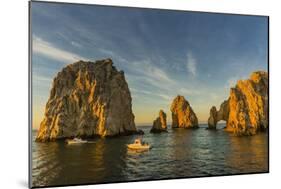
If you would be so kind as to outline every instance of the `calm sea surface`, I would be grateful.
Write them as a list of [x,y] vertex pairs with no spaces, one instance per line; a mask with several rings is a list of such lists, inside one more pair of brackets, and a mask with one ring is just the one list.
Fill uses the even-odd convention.
[[[241,173],[264,172],[268,171],[268,134],[264,133],[249,137],[236,137],[222,130],[213,131],[205,129],[206,125],[201,125],[202,128],[195,130],[176,129],[172,130],[170,129],[168,133],[154,134],[149,133],[150,127],[140,127],[145,133],[143,139],[154,147],[148,152],[136,152],[127,150],[126,144],[132,143],[137,136],[128,136],[116,138],[109,138],[105,139],[97,138],[91,143],[84,144],[68,145],[63,142],[39,143],[34,142],[36,131],[33,132],[32,170],[32,180],[33,186],[66,185],[86,183],[116,182],[121,181],[146,180],[170,178],[219,175]],[[220,125],[221,128],[225,125]]]

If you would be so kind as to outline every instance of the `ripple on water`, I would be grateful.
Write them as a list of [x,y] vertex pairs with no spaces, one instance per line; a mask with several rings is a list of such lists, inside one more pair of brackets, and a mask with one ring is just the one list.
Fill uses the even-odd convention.
[[33,143],[33,168],[32,173],[33,183],[35,186],[54,185],[59,185],[79,183],[93,183],[119,181],[141,180],[201,176],[231,174],[251,172],[264,172],[268,170],[268,151],[267,147],[268,135],[265,133],[251,137],[235,137],[221,130],[215,132],[203,129],[191,130],[177,129],[171,130],[167,133],[157,134],[148,133],[150,128],[142,127],[145,132],[143,139],[154,147],[150,150],[145,152],[138,152],[127,150],[126,144],[130,143],[134,140],[136,136],[130,136],[108,139],[95,139],[94,143],[82,145],[72,146],[67,145],[61,142],[43,143]]

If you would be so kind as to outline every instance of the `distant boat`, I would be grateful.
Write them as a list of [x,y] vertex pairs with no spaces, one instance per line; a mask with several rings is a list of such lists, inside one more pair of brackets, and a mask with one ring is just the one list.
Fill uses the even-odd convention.
[[78,144],[87,143],[88,141],[80,139],[81,138],[73,138],[75,139],[70,139],[66,140],[67,144]]
[[135,139],[134,143],[133,144],[129,144],[127,145],[128,149],[137,150],[148,150],[152,147],[148,144],[141,141],[143,140],[139,139]]

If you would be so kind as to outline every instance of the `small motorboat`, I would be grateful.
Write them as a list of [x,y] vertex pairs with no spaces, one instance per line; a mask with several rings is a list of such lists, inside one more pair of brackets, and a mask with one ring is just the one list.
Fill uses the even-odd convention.
[[88,141],[80,139],[81,138],[73,138],[75,139],[70,139],[66,140],[67,144],[78,144],[87,143]]
[[134,143],[133,144],[129,144],[127,145],[128,149],[137,150],[149,150],[151,147],[149,144],[145,143],[140,139],[135,139]]

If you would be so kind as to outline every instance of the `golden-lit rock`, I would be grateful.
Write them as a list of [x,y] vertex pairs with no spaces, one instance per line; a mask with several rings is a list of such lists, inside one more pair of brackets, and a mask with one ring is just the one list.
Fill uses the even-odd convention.
[[230,101],[226,100],[220,105],[220,107],[219,111],[217,111],[215,106],[212,107],[210,111],[210,116],[208,120],[208,129],[216,129],[217,122],[221,121],[222,120],[227,121],[229,113],[229,102]]
[[[218,113],[217,120],[213,123],[215,123],[221,120],[226,120],[226,130],[234,133],[237,135],[253,135],[260,131],[263,131],[268,128],[268,76],[267,72],[262,71],[258,71],[251,74],[250,79],[246,80],[239,80],[234,88],[230,88],[230,94],[229,99],[222,104]],[[212,120],[214,114],[213,112],[209,119]],[[211,121],[209,125],[212,124]]]
[[170,109],[172,113],[172,128],[198,128],[198,120],[196,115],[190,105],[188,101],[182,96],[178,95],[173,101],[171,106]]
[[158,116],[156,120],[154,120],[152,128],[150,131],[150,132],[154,133],[167,132],[167,121],[166,119],[167,117],[164,111],[162,110],[160,110],[159,113],[159,118]]
[[80,61],[69,65],[62,69],[53,80],[52,87],[48,101],[46,105],[44,118],[40,125],[36,141],[50,141],[62,138],[77,137],[91,137],[96,135],[103,136],[109,136],[133,134],[137,132],[134,121],[134,115],[132,111],[131,96],[123,71],[119,71],[114,67],[111,58],[94,62],[88,62]]

